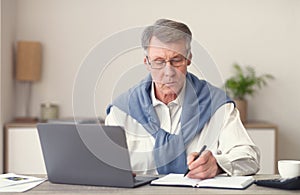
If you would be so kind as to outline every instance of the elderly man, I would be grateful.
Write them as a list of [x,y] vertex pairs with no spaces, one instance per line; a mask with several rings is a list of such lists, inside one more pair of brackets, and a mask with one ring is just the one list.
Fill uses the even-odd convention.
[[[220,173],[224,172],[230,175],[244,175],[255,174],[259,169],[259,152],[257,147],[253,144],[240,120],[238,111],[235,107],[234,103],[223,91],[200,79],[187,71],[192,59],[191,46],[192,34],[189,28],[183,23],[165,19],[160,19],[144,30],[142,37],[142,46],[145,52],[144,63],[150,74],[142,81],[114,100],[107,110],[106,125],[119,125],[125,127],[128,149],[130,154],[132,168],[136,173],[151,174],[184,173],[190,170],[186,177],[204,179],[213,177]],[[205,151],[197,158],[198,152],[209,140],[216,140],[208,144],[209,149]]]

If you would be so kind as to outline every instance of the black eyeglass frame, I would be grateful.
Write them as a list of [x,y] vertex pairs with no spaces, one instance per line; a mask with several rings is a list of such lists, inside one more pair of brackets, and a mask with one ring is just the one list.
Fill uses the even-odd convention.
[[[182,62],[182,64],[176,65],[172,64],[177,61],[174,61],[174,59],[166,60],[164,60],[164,63],[162,63],[161,67],[153,67],[153,65],[152,65],[155,60],[154,60],[150,62],[149,57],[150,56],[146,55],[147,64],[150,65],[151,68],[154,69],[162,69],[166,66],[167,62],[170,62],[171,66],[175,67],[176,68],[180,67],[184,65],[184,61],[188,60],[187,57],[183,57],[183,59],[177,62]],[[163,61],[162,59],[161,61]]]

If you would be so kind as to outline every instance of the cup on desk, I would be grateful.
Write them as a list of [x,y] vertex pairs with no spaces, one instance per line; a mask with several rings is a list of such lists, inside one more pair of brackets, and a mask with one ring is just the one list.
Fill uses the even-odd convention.
[[282,178],[291,178],[295,177],[300,176],[300,160],[279,160],[278,163],[278,169],[279,173]]

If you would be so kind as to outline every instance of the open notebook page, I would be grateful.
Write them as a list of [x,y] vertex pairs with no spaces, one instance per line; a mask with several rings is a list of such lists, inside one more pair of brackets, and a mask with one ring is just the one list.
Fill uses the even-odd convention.
[[167,175],[151,182],[152,185],[168,185],[181,186],[202,187],[223,188],[239,189],[243,189],[247,187],[254,182],[254,178],[251,176],[232,176],[220,175],[210,179],[201,180],[199,179],[192,179],[185,177],[183,177],[183,174],[169,174]]

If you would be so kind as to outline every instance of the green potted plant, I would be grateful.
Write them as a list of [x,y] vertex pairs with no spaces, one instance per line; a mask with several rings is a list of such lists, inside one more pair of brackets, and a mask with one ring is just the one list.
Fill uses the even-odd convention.
[[251,97],[259,88],[260,90],[263,86],[267,85],[267,80],[274,79],[274,77],[270,74],[263,74],[259,76],[256,73],[253,67],[249,66],[242,68],[239,64],[235,63],[236,64],[233,64],[234,71],[235,71],[233,76],[227,79],[225,83],[225,89],[228,94],[235,102],[238,109],[239,110],[241,119],[243,123],[247,122],[247,103],[246,96],[250,95]]

